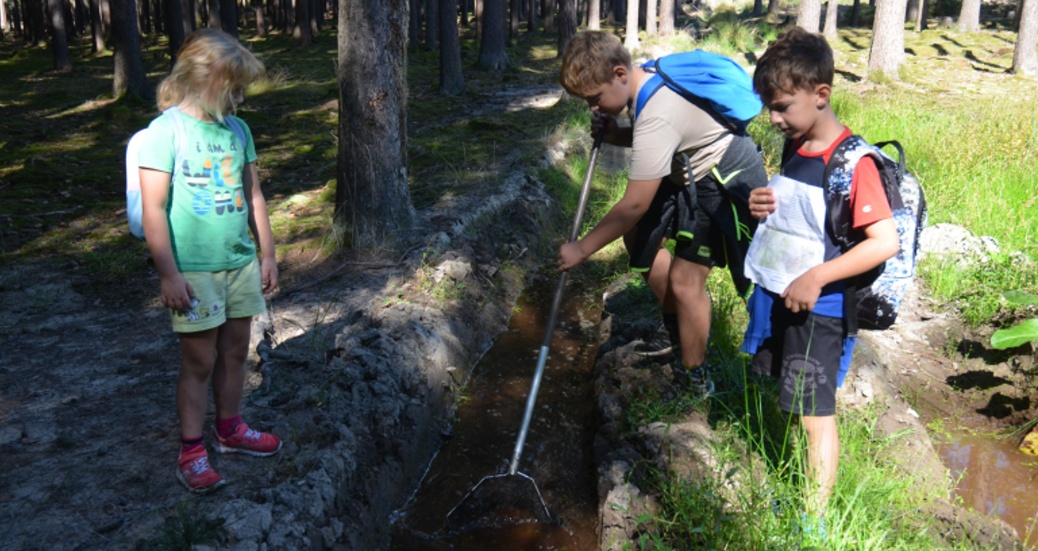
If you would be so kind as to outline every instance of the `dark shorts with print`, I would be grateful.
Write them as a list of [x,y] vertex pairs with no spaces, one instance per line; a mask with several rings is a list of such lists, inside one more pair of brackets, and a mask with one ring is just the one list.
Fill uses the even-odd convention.
[[779,298],[772,311],[772,337],[765,340],[753,359],[750,369],[755,373],[779,378],[780,384],[779,404],[783,411],[800,415],[823,417],[835,415],[837,378],[843,346],[844,330],[842,319],[802,312],[795,315],[787,309]]
[[631,269],[635,271],[648,271],[664,239],[675,239],[675,256],[701,265],[725,267],[728,263],[724,245],[724,233],[721,229],[737,226],[730,196],[734,189],[744,203],[749,189],[766,185],[768,178],[755,143],[748,136],[735,136],[716,168],[722,178],[729,178],[723,186],[712,173],[691,185],[673,181],[668,177],[664,178],[647,211],[638,222],[633,239],[627,242]]

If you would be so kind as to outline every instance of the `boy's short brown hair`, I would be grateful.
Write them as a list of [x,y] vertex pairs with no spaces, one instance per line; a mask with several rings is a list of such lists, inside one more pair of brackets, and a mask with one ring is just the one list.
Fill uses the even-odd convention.
[[568,44],[564,52],[559,79],[560,83],[570,94],[582,96],[597,86],[610,82],[613,77],[613,69],[618,66],[631,67],[631,58],[617,36],[601,31],[587,31],[575,35]]
[[816,86],[823,84],[832,86],[834,74],[834,62],[832,50],[825,38],[820,34],[810,32],[800,27],[793,27],[782,33],[769,47],[758,61],[754,72],[753,81],[754,89],[767,105],[777,92],[793,93],[798,90],[813,91]]

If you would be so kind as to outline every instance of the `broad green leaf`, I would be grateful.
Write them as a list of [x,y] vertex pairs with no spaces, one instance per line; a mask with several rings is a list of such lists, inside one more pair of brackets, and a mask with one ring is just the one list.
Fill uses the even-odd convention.
[[1018,290],[1014,290],[1003,293],[1003,295],[1006,300],[1012,304],[1021,306],[1038,305],[1038,295],[1029,292]]
[[999,349],[1004,349],[1016,347],[1028,342],[1033,341],[1038,342],[1038,319],[1029,319],[1011,328],[998,330],[992,335],[991,342],[992,347]]

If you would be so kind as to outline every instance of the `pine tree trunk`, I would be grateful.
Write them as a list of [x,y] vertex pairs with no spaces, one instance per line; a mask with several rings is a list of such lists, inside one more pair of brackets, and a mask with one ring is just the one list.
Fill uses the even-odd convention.
[[509,62],[506,50],[505,21],[505,0],[483,0],[482,27],[482,32],[479,57],[477,63],[478,67],[485,70],[500,70],[506,68]]
[[[660,0],[659,17],[659,34],[662,36],[673,34],[675,26],[675,0]],[[761,0],[755,0],[759,2]]]
[[29,31],[26,37],[27,43],[35,45],[41,45],[45,43],[46,39],[46,19],[43,0],[26,0],[27,27]]
[[899,79],[899,69],[904,60],[904,17],[907,0],[877,0],[873,31],[873,35],[868,64],[868,73],[879,72],[887,77],[895,80]]
[[521,8],[522,0],[509,0],[509,33],[508,35],[510,40],[518,40],[519,35]]
[[638,31],[639,9],[639,4],[638,0],[627,0],[627,6],[625,35],[624,46],[628,51],[632,51],[638,47],[639,43]]
[[[48,0],[49,11],[50,13],[51,46],[53,57],[54,69],[58,72],[67,72],[71,71],[73,67],[68,45],[68,23],[62,0]],[[136,17],[133,22],[136,23]]]
[[419,2],[422,0],[409,0],[409,14],[408,37],[408,42],[409,48],[417,48],[420,40],[420,29],[421,21],[419,11]]
[[781,9],[781,0],[768,0],[768,14],[778,16]]
[[1020,9],[1020,20],[1019,31],[1013,59],[1012,71],[1017,74],[1032,76],[1038,75],[1038,53],[1036,49],[1038,45],[1038,0],[1023,0],[1023,4]]
[[456,0],[439,0],[440,70],[439,69],[440,84],[439,91],[441,95],[456,95],[462,92],[464,88],[457,20],[455,12],[457,5]]
[[151,89],[147,84],[142,58],[137,22],[137,9],[135,0],[113,0],[111,12],[112,20],[112,37],[114,52],[113,96],[119,97],[126,93],[142,98],[149,98],[153,95]]
[[826,13],[823,30],[823,35],[829,40],[834,40],[838,38],[837,28],[839,8],[839,0],[828,0],[826,4]]
[[338,75],[340,105],[335,224],[352,236],[353,247],[363,249],[392,248],[403,243],[414,225],[415,217],[408,186],[406,144],[407,58],[406,41],[408,10],[407,0],[339,0],[338,37]]
[[557,53],[557,57],[561,57],[564,51],[566,46],[576,33],[577,27],[577,0],[560,0],[559,5],[559,29]]
[[93,41],[93,46],[92,51],[95,53],[103,51],[106,47],[104,37],[101,18],[100,0],[90,0],[91,25],[91,29]]
[[548,35],[554,31],[554,16],[556,0],[542,0],[542,4],[543,32]]
[[[293,28],[292,36],[300,46],[307,46],[313,43],[313,38],[310,26],[310,4],[309,0],[295,0],[295,24]],[[221,0],[222,3],[227,0]]]
[[980,22],[981,0],[963,0],[958,21],[958,30],[962,32],[978,32],[980,29]]
[[647,36],[658,36],[657,25],[657,6],[658,0],[647,0],[646,7],[646,30]]
[[537,27],[537,8],[540,4],[539,0],[527,0],[527,32],[532,33],[536,31]]
[[439,41],[438,31],[439,25],[438,8],[439,0],[426,0],[425,33],[425,39],[424,43],[426,49],[431,51],[437,49]]
[[821,0],[801,0],[797,18],[796,25],[803,28],[808,31],[816,34],[819,30],[821,6]]

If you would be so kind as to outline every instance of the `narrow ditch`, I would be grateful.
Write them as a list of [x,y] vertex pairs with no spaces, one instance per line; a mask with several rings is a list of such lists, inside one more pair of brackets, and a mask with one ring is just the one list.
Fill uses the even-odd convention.
[[596,473],[592,446],[597,425],[593,378],[601,307],[592,295],[578,294],[580,284],[570,284],[560,314],[518,470],[531,477],[556,521],[549,523],[530,522],[527,518],[515,524],[496,511],[487,511],[477,528],[452,532],[447,529],[447,515],[484,477],[507,473],[520,426],[552,300],[553,282],[541,281],[526,290],[518,302],[507,329],[478,363],[460,401],[451,435],[433,459],[417,490],[393,518],[391,549],[398,551],[479,550],[496,549],[536,550],[595,549],[598,545],[598,502]]

